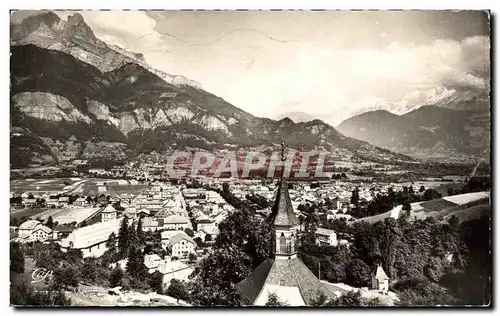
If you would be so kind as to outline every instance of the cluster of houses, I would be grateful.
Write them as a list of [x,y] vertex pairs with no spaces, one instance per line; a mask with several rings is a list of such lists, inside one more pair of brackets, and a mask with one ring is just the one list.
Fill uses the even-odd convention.
[[[140,218],[143,231],[161,231],[162,245],[176,258],[187,258],[191,253],[195,254],[197,244],[194,239],[199,238],[208,245],[215,240],[218,233],[218,224],[225,219],[232,209],[218,193],[204,190],[194,192],[183,187],[161,184],[157,184],[136,195],[123,193],[95,205],[88,205],[86,197],[82,197],[75,200],[71,206],[58,205],[57,209],[50,209],[37,215],[37,220],[31,219],[23,223],[18,227],[12,227],[10,231],[15,233],[15,240],[20,242],[37,241],[58,241],[64,249],[80,249],[85,257],[99,257],[107,250],[105,245],[112,232],[118,237],[120,223],[125,216],[136,226]],[[53,229],[46,226],[49,216],[56,225]],[[191,230],[190,236],[184,232]]]
[[186,201],[191,217],[191,219],[195,227],[195,238],[197,237],[206,242],[214,241],[218,234],[218,226],[230,213],[234,211],[234,207],[228,204],[217,192],[200,188],[198,189],[187,189],[183,190],[183,195]]
[[[63,209],[51,210],[56,225],[52,228],[48,227],[47,216],[42,216],[42,221],[31,219],[24,222],[18,227],[11,227],[11,235],[15,232],[14,240],[25,243],[38,241],[59,243],[64,251],[71,249],[80,249],[84,257],[101,257],[107,250],[107,243],[111,234],[118,236],[123,219],[128,217],[128,224],[137,226],[140,220],[144,231],[160,232],[162,248],[166,250],[167,255],[163,258],[158,254],[145,254],[144,263],[150,273],[160,272],[163,276],[163,287],[168,287],[172,279],[188,281],[194,269],[191,263],[204,252],[203,248],[214,242],[218,234],[218,226],[234,209],[215,191],[204,188],[188,189],[183,186],[175,186],[156,183],[144,191],[137,194],[119,194],[98,207],[89,206],[85,197],[73,201],[72,206],[64,208],[64,201],[56,206]],[[296,215],[300,214],[299,205],[309,202],[319,202],[329,197],[334,215],[344,213],[349,207],[349,187],[327,186],[316,188],[301,184],[295,184],[288,191],[286,198],[290,200],[290,212]],[[250,183],[238,184],[231,188],[231,192],[243,199],[249,194],[259,195],[271,201],[275,200],[277,188],[275,184]],[[318,245],[328,246],[349,245],[348,238],[332,230],[319,227],[316,231],[316,241]],[[378,267],[372,278],[371,288],[383,294],[387,294],[389,279],[381,267]],[[301,263],[297,262],[297,268],[302,269],[304,274],[311,276]],[[114,264],[126,266],[126,259]],[[299,225],[296,220],[293,225]]]

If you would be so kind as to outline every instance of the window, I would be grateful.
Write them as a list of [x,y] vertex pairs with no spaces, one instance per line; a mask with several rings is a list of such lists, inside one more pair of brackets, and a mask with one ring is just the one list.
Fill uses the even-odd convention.
[[283,253],[287,253],[286,248],[286,238],[283,233],[282,233],[280,237],[280,251],[278,252]]

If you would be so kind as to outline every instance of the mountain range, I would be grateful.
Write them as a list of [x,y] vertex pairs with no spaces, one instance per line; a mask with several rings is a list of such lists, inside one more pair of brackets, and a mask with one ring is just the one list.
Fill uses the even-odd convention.
[[317,117],[301,111],[292,111],[294,112],[289,112],[279,115],[274,118],[276,120],[280,120],[286,118],[290,118],[293,122],[297,123],[304,122],[308,122],[319,118]]
[[490,152],[490,120],[489,107],[477,103],[459,100],[455,102],[444,103],[439,106],[424,106],[403,115],[397,115],[384,110],[371,111],[356,116],[346,120],[336,127],[342,133],[350,137],[366,141],[381,147],[418,158],[432,158],[451,159],[472,157],[488,159]]
[[132,53],[99,40],[80,14],[71,15],[66,22],[53,13],[49,12],[28,17],[19,24],[11,25],[11,167],[20,167],[61,163],[75,159],[124,159],[141,153],[191,147],[210,149],[220,148],[271,147],[284,141],[291,147],[298,149],[322,148],[343,153],[347,156],[376,161],[413,161],[413,159],[343,135],[320,119],[298,124],[287,118],[278,121],[254,116],[205,91],[199,83],[186,78],[157,71],[148,65],[141,54]]

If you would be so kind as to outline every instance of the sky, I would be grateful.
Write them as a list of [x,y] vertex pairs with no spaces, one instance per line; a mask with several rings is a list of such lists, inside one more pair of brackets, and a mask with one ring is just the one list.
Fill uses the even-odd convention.
[[[400,106],[401,102],[427,102],[429,95],[444,94],[459,90],[477,91],[489,89],[490,67],[489,19],[485,13],[477,11],[292,11],[285,12],[272,11],[82,11],[81,13],[98,38],[131,51],[143,53],[147,62],[152,66],[168,73],[181,75],[200,82],[204,89],[221,97],[236,106],[255,115],[273,118],[286,112],[301,111],[325,119],[334,125],[349,116],[379,106],[390,108]],[[65,20],[71,12],[57,12]]]

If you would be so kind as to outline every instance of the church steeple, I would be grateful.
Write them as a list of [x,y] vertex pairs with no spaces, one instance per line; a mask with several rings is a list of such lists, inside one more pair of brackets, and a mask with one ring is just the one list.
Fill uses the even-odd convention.
[[[297,243],[297,234],[300,223],[294,212],[291,201],[288,189],[288,184],[284,177],[284,165],[283,166],[275,202],[269,219],[274,229],[273,252],[276,257],[283,257],[288,258],[296,255]],[[285,152],[286,146],[282,144],[282,154],[281,159],[283,163],[286,161]]]

